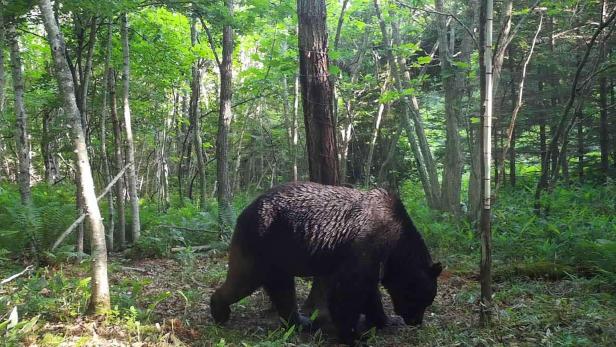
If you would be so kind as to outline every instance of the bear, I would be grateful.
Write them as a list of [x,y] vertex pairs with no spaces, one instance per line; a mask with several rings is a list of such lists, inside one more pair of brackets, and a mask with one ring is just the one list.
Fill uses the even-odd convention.
[[325,285],[327,307],[340,342],[351,346],[356,342],[359,317],[364,313],[368,327],[382,328],[388,323],[382,303],[379,284],[383,285],[391,297],[395,313],[401,316],[407,325],[421,325],[426,308],[433,303],[437,290],[437,278],[442,270],[441,264],[433,262],[425,242],[413,223],[400,199],[394,194],[382,189],[363,191],[351,188],[307,182],[297,182],[279,185],[259,196],[239,215],[230,245],[227,276],[225,281],[212,295],[210,301],[211,314],[217,324],[224,324],[230,317],[230,305],[250,295],[260,287],[264,288],[281,318],[289,323],[309,327],[311,321],[298,312],[294,277],[318,277]]

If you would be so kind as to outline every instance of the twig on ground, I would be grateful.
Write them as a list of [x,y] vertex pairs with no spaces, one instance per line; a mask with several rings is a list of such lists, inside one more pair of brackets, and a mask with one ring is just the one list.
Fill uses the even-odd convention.
[[3,285],[21,276],[27,272],[28,272],[34,269],[33,265],[28,265],[24,270],[5,279],[0,282],[0,285]]

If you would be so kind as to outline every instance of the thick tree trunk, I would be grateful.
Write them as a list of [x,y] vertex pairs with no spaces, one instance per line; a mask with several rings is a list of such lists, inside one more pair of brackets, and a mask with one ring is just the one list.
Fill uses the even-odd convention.
[[[191,91],[190,100],[190,118],[191,126],[193,129],[193,141],[194,149],[197,155],[197,168],[199,176],[200,208],[205,209],[207,195],[206,188],[206,183],[205,164],[201,134],[201,127],[199,121],[199,106],[201,82],[201,69],[200,67],[201,59],[197,59],[193,62],[192,71]],[[197,38],[196,19],[192,18],[191,21],[191,45],[194,46],[197,44]]]
[[300,79],[308,155],[309,171],[311,181],[334,185],[340,183],[338,161],[332,98],[332,88],[329,80],[327,46],[326,11],[326,5],[324,0],[297,0],[297,8],[299,24],[298,28],[300,64]]
[[[316,182],[332,185],[336,185],[340,183],[339,161],[338,161],[333,104],[333,90],[330,83],[328,67],[328,46],[326,22],[326,5],[324,0],[297,0],[298,26],[298,39],[300,68],[299,79],[301,88],[310,180]],[[324,283],[316,278],[305,304],[307,308],[318,307],[323,308],[325,301]]]
[[[117,174],[124,166],[124,162],[122,154],[123,150],[122,139],[121,122],[117,114],[117,102],[115,85],[116,81],[114,69],[109,68],[108,84],[110,107],[110,114],[113,127],[114,139],[114,164]],[[124,248],[126,245],[126,227],[125,204],[125,194],[124,179],[120,179],[116,184],[116,203],[118,219],[117,235],[118,237],[117,244],[120,248]]]
[[18,174],[19,188],[22,205],[28,205],[31,203],[30,172],[31,161],[29,144],[28,123],[28,117],[26,111],[24,96],[24,89],[25,87],[23,66],[19,41],[16,29],[16,25],[13,21],[8,24],[8,38],[10,42],[10,48],[11,66],[14,95],[14,105],[16,121],[16,125],[15,136],[19,167]]
[[[222,60],[219,66],[220,74],[220,100],[218,132],[216,144],[217,176],[218,185],[217,190],[217,197],[219,209],[219,222],[222,233],[226,234],[230,232],[233,224],[232,217],[231,195],[229,177],[229,141],[228,137],[232,118],[232,63],[232,59],[234,47],[233,28],[230,23],[226,23],[223,27],[222,56]],[[232,17],[233,11],[233,0],[225,0],[225,4],[228,15]]]
[[[108,103],[109,95],[109,61],[111,56],[112,42],[112,29],[111,18],[109,18],[107,42],[106,44],[105,59],[103,75],[103,89],[101,123],[101,148],[105,180],[109,183],[113,178],[111,174],[107,149],[107,128],[106,126],[109,115]],[[111,189],[107,195],[108,207],[107,240],[107,248],[110,252],[114,250],[115,210],[113,200],[113,189]]]
[[132,243],[137,242],[140,236],[140,227],[139,200],[137,190],[137,176],[135,164],[134,144],[131,121],[131,113],[129,101],[130,70],[129,51],[128,24],[127,14],[122,14],[122,28],[121,32],[122,36],[123,66],[123,95],[124,125],[126,137],[127,151],[128,177],[128,184],[132,218]]
[[62,97],[64,110],[71,119],[75,149],[77,157],[78,170],[91,231],[92,271],[90,311],[97,314],[106,312],[111,308],[108,278],[107,273],[107,256],[104,227],[96,197],[94,183],[86,146],[85,138],[81,124],[80,114],[76,103],[75,90],[66,59],[64,54],[65,50],[64,40],[55,20],[50,0],[39,0],[39,6],[47,33],[55,66],[58,83]]

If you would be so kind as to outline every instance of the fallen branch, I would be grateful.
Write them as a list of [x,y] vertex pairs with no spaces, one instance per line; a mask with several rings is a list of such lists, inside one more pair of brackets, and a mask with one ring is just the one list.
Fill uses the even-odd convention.
[[139,268],[124,266],[119,267],[123,270],[134,271],[140,272],[142,273],[146,273],[149,271],[145,270],[147,269]]
[[[56,249],[73,230],[84,220],[88,213],[84,213],[78,217],[60,236],[55,242],[51,248],[52,251]],[[126,170],[131,164],[129,163],[123,168],[105,188],[101,194],[97,198],[97,202],[106,195],[120,178],[122,177]]]
[[28,265],[24,270],[5,279],[0,282],[0,285],[3,285],[21,276],[27,272],[31,271],[34,267],[32,265]]
[[171,252],[179,252],[188,249],[190,249],[194,251],[207,251],[212,250],[212,246],[202,245],[201,246],[181,247],[175,247],[171,248]]

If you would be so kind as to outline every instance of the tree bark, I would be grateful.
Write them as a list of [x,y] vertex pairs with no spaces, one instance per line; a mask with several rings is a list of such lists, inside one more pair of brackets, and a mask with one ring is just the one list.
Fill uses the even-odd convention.
[[300,72],[300,79],[308,155],[310,181],[334,185],[338,184],[340,180],[339,175],[338,161],[332,98],[333,97],[328,68],[326,16],[326,5],[324,0],[297,0]]
[[71,120],[80,181],[83,188],[83,196],[88,214],[88,219],[91,229],[92,271],[90,311],[97,314],[101,314],[110,310],[110,297],[107,273],[107,256],[104,226],[96,197],[94,183],[86,146],[85,138],[81,124],[81,117],[76,103],[75,90],[64,52],[65,48],[64,40],[55,20],[50,0],[39,0],[39,6],[47,33],[55,67],[58,84],[62,96],[64,109]]
[[[3,18],[0,14],[0,114],[3,114],[4,110],[5,102],[5,86],[6,82],[5,77],[5,69],[4,50],[6,43],[5,39],[6,39],[4,22]],[[5,175],[7,181],[11,181],[11,174],[10,169],[8,164],[7,155],[5,152],[5,148],[6,144],[4,143],[3,139],[0,139],[0,160],[0,181],[2,181],[2,175]]]
[[299,75],[295,78],[294,89],[294,101],[293,108],[292,131],[292,149],[291,151],[292,155],[293,177],[293,181],[298,181],[298,143],[299,137],[298,126],[299,112],[300,86]]
[[480,321],[484,326],[490,323],[492,312],[492,284],[491,265],[492,261],[491,222],[491,169],[491,137],[493,92],[492,63],[493,59],[492,48],[493,0],[484,0],[481,7],[480,50],[480,55],[482,110],[481,156],[482,178],[481,192],[482,206],[479,229],[481,240],[480,279],[481,292],[480,309]]
[[[108,103],[109,95],[109,61],[111,56],[112,42],[112,29],[111,18],[108,18],[109,22],[108,27],[107,39],[104,62],[103,79],[103,87],[101,123],[101,148],[105,178],[108,183],[111,182],[112,178],[107,150],[107,130],[106,126],[109,115]],[[107,241],[107,247],[110,252],[114,250],[115,210],[113,202],[113,189],[107,194],[108,208]]]
[[[113,127],[114,139],[114,165],[116,169],[116,173],[124,166],[124,162],[122,152],[123,147],[122,142],[121,122],[117,114],[117,102],[115,85],[116,83],[115,73],[112,67],[108,71],[108,84],[110,107],[110,114]],[[116,203],[118,219],[117,234],[118,238],[117,243],[120,249],[126,247],[126,226],[125,203],[125,195],[124,178],[116,183]]]
[[[218,127],[218,131],[216,144],[217,176],[218,185],[217,190],[217,197],[219,209],[219,222],[222,234],[228,234],[231,230],[233,224],[232,217],[231,195],[229,177],[229,133],[232,116],[232,59],[234,47],[233,28],[231,23],[226,22],[223,27],[222,50],[222,60],[219,66],[220,74],[220,101]],[[226,9],[228,16],[233,16],[233,0],[225,0]]]
[[578,168],[578,176],[580,183],[584,183],[584,158],[585,150],[584,137],[583,120],[582,116],[581,111],[577,116],[577,147],[578,165],[577,170]]
[[16,120],[16,127],[15,136],[19,167],[18,174],[19,188],[21,199],[21,203],[25,206],[31,204],[30,171],[31,160],[30,153],[28,127],[28,117],[26,111],[24,96],[25,83],[24,80],[24,69],[21,57],[21,52],[15,23],[12,21],[8,24],[8,31],[10,43],[10,48],[11,66],[14,95],[14,105]]
[[[201,59],[197,58],[193,63],[192,70],[191,92],[190,99],[190,120],[193,131],[193,141],[194,149],[197,155],[197,168],[199,176],[200,208],[205,209],[207,195],[206,188],[205,159],[204,161],[203,148],[201,134],[201,127],[199,121],[199,106],[201,82],[201,69],[200,67]],[[191,18],[191,46],[194,47],[197,43],[197,37],[196,18]]]
[[[600,114],[599,127],[601,170],[605,181],[608,177],[609,165],[609,133],[608,112],[607,97],[608,87],[606,74],[603,74],[599,79],[599,102]],[[601,44],[601,60],[606,61],[607,57],[607,37],[604,37]],[[602,22],[607,19],[608,9],[608,0],[603,0],[602,5]]]
[[[461,151],[461,142],[458,123],[459,103],[460,96],[458,92],[462,79],[458,77],[452,64],[453,58],[453,52],[449,51],[449,42],[447,36],[447,20],[446,16],[440,15],[440,19],[437,26],[439,35],[439,58],[441,70],[441,76],[445,93],[446,137],[445,145],[446,149],[441,190],[441,207],[445,210],[450,212],[456,215],[460,215],[460,199],[462,170]],[[435,7],[438,12],[444,12],[444,7],[443,0],[435,0]]]
[[134,144],[131,121],[131,113],[129,101],[130,70],[129,51],[128,24],[127,13],[122,14],[122,28],[121,32],[122,36],[123,68],[123,95],[124,125],[126,137],[127,150],[128,178],[129,195],[130,199],[132,216],[132,243],[137,242],[140,236],[140,227],[139,200],[137,190],[137,176],[135,164]]
[[41,138],[41,155],[44,161],[45,173],[45,180],[49,186],[50,185],[54,184],[58,178],[58,166],[53,151],[53,144],[54,140],[52,135],[50,134],[51,130],[51,125],[53,118],[53,112],[50,110],[44,110],[43,115],[42,124],[43,126]]

